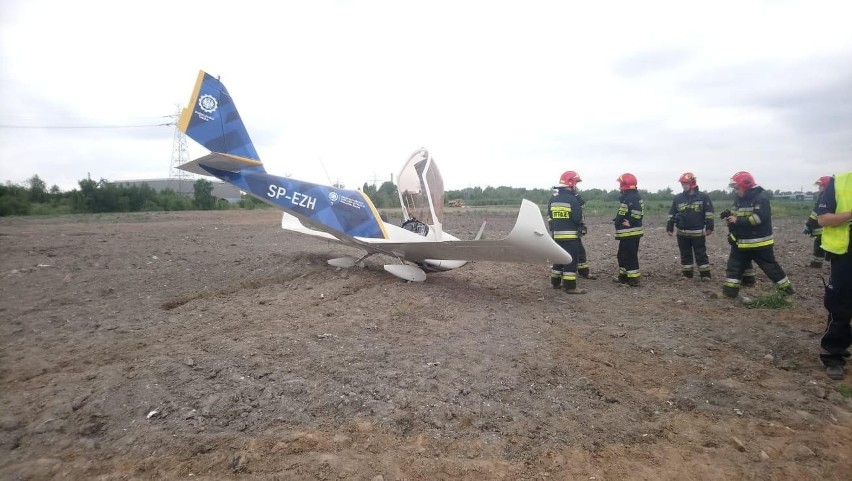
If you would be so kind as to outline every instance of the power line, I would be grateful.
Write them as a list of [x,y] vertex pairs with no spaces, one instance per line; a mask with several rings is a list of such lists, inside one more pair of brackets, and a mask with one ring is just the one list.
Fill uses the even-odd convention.
[[169,122],[169,123],[134,125],[93,125],[71,126],[49,125],[12,125],[0,124],[0,128],[5,129],[112,129],[135,128],[157,127],[166,126],[176,126],[175,122]]

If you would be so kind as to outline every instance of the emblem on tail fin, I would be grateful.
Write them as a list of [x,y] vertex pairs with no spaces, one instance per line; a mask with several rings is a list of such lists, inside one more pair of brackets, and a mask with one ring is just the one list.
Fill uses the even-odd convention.
[[207,113],[213,113],[218,107],[218,103],[215,98],[210,95],[205,95],[200,96],[198,104],[203,111]]

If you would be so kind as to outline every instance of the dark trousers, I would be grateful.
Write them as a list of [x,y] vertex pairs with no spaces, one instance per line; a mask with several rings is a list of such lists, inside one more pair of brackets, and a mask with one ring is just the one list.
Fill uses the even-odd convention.
[[790,282],[782,268],[775,259],[773,246],[748,249],[741,249],[732,245],[726,269],[726,278],[723,288],[723,294],[727,297],[737,297],[743,278],[743,274],[752,267],[752,262],[756,263],[767,276],[776,284],[776,288],[783,291],[790,290]]
[[578,273],[578,265],[580,258],[580,250],[583,249],[583,257],[585,257],[585,252],[579,239],[567,239],[563,240],[556,240],[557,244],[572,256],[572,262],[569,264],[553,264],[551,272],[551,281],[553,286],[557,288],[560,284],[564,289],[572,289],[576,288],[576,281]]
[[852,343],[852,328],[850,328],[850,318],[852,318],[852,252],[840,256],[829,253],[830,265],[830,281],[825,290],[824,305],[828,311],[828,319],[826,329],[820,341],[821,348],[820,357],[825,366],[845,365],[844,357]]
[[637,236],[633,237],[628,237],[619,239],[619,244],[617,254],[617,258],[619,269],[619,280],[632,284],[638,284],[641,276],[639,268],[639,258],[638,260],[639,245],[641,237]]
[[813,261],[817,263],[821,263],[826,257],[826,253],[821,247],[821,235],[816,235],[818,236],[814,236],[813,247],[813,257],[814,257]]
[[586,251],[583,244],[581,239],[578,239],[577,269],[579,274],[582,276],[588,277],[589,273],[589,266]]
[[682,270],[687,277],[692,277],[693,273],[693,263],[697,264],[702,277],[710,277],[710,269],[708,257],[706,250],[706,238],[702,236],[693,237],[689,236],[677,236],[677,241],[680,254]]

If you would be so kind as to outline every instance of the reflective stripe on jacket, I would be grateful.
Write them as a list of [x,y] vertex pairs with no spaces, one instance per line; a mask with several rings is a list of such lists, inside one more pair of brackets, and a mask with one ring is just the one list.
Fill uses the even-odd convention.
[[[613,220],[615,227],[615,239],[623,238],[641,236],[645,233],[642,225],[642,221],[644,214],[644,203],[635,189],[630,189],[622,193],[620,200],[621,204],[615,218]],[[627,227],[623,225],[623,220],[627,220],[629,224]]]
[[771,221],[771,208],[769,200],[763,193],[764,189],[758,186],[748,190],[742,198],[736,197],[732,212],[736,217],[736,223],[730,226],[731,232],[736,239],[737,249],[752,249],[770,246],[774,244]]
[[566,188],[559,188],[555,194],[548,200],[548,218],[549,228],[552,233],[553,238],[557,240],[576,239],[580,238],[580,227],[583,220],[582,205],[581,201],[574,190]]
[[672,233],[677,226],[677,235],[683,237],[699,237],[705,235],[705,230],[714,231],[714,211],[712,202],[707,194],[701,191],[697,187],[689,192],[683,192],[676,194],[670,207],[666,230]]

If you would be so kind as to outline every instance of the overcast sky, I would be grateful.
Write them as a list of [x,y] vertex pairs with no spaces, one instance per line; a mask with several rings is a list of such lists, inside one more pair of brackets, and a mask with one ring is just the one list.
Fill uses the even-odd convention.
[[[565,170],[577,170],[584,180],[580,188],[617,188],[616,177],[624,171],[636,174],[643,189],[678,188],[677,177],[692,170],[705,190],[725,188],[732,173],[747,169],[765,189],[811,190],[817,177],[852,169],[852,3],[848,1],[514,1],[185,1],[1,0],[0,5],[0,180],[21,183],[36,173],[47,183],[69,191],[85,176],[114,180],[168,177],[173,148],[174,127],[160,125],[189,99],[199,68],[222,77],[269,172],[320,183],[339,180],[351,188],[392,178],[413,151],[426,146],[439,164],[448,190],[476,186],[550,187]],[[207,154],[206,149],[189,140],[189,159]]]

